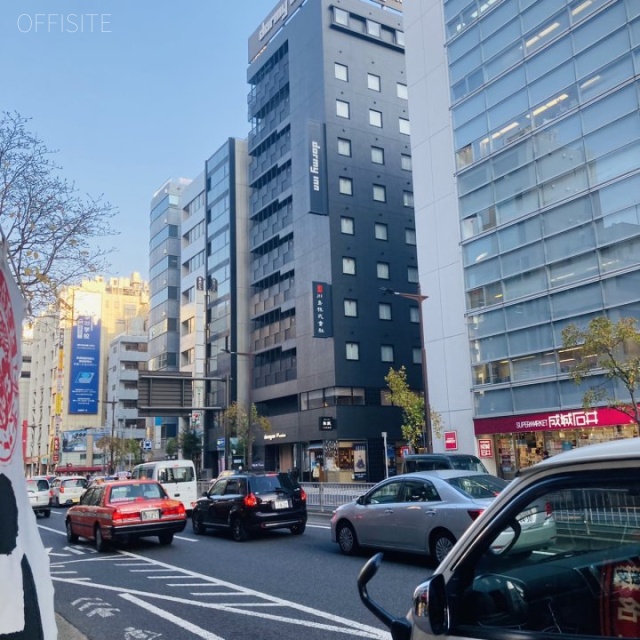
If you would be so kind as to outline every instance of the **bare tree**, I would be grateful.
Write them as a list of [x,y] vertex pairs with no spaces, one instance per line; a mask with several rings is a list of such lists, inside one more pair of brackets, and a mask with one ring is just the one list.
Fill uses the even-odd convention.
[[80,196],[74,184],[59,176],[60,167],[53,160],[54,153],[35,135],[25,128],[29,120],[14,112],[1,112],[0,117],[0,227],[13,275],[33,312],[58,302],[60,289],[108,269],[106,258],[115,249],[102,247],[97,240],[117,234],[109,224],[116,212],[112,205],[100,197]]

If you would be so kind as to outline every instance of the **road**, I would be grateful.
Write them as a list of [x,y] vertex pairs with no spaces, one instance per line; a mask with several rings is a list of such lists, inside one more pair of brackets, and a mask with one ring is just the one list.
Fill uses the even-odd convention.
[[[370,553],[346,558],[331,541],[328,516],[312,513],[305,534],[301,536],[275,531],[239,544],[222,534],[192,535],[190,523],[168,548],[158,545],[156,539],[143,540],[99,554],[87,540],[68,545],[64,531],[64,509],[53,509],[50,519],[38,518],[38,526],[50,559],[51,574],[54,581],[56,611],[92,640],[189,640],[197,638],[208,640],[260,640],[364,638],[387,639],[391,636],[361,603],[357,594],[356,577]],[[405,614],[409,606],[414,588],[432,572],[426,560],[412,556],[387,555],[379,573],[369,587],[369,594],[393,614]]]

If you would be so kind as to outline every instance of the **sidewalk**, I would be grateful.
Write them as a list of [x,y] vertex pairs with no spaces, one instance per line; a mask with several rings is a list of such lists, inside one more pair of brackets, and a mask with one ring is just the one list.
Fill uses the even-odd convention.
[[58,640],[89,640],[88,638],[56,612],[55,615],[58,633]]

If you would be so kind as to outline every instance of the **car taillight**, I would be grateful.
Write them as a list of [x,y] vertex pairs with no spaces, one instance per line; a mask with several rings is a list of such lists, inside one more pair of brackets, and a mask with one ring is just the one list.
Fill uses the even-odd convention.
[[483,511],[483,509],[470,509],[469,508],[468,513],[472,520],[476,519],[480,516]]
[[60,493],[64,493],[64,486],[60,486],[59,491]]
[[246,507],[253,507],[257,506],[258,502],[257,498],[253,493],[249,493],[248,495],[244,497],[244,503]]
[[300,497],[302,501],[306,501],[306,497],[307,498],[305,491],[301,487],[300,492]]
[[114,524],[119,521],[125,520],[125,516],[120,510],[116,509],[115,509],[112,514],[112,521]]
[[545,518],[547,518],[552,517],[553,513],[553,508],[551,503],[546,501],[545,506]]
[[168,516],[183,515],[185,514],[185,509],[184,504],[180,503],[178,505],[166,508],[162,510],[163,514]]

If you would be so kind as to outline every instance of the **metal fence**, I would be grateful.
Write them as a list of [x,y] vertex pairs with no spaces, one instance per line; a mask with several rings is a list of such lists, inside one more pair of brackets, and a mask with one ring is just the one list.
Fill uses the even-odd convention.
[[[355,499],[373,487],[375,483],[351,483],[309,482],[301,482],[300,484],[304,490],[307,496],[307,506],[314,510],[330,512],[337,507]],[[198,481],[198,494],[199,496],[210,486],[210,481]]]

